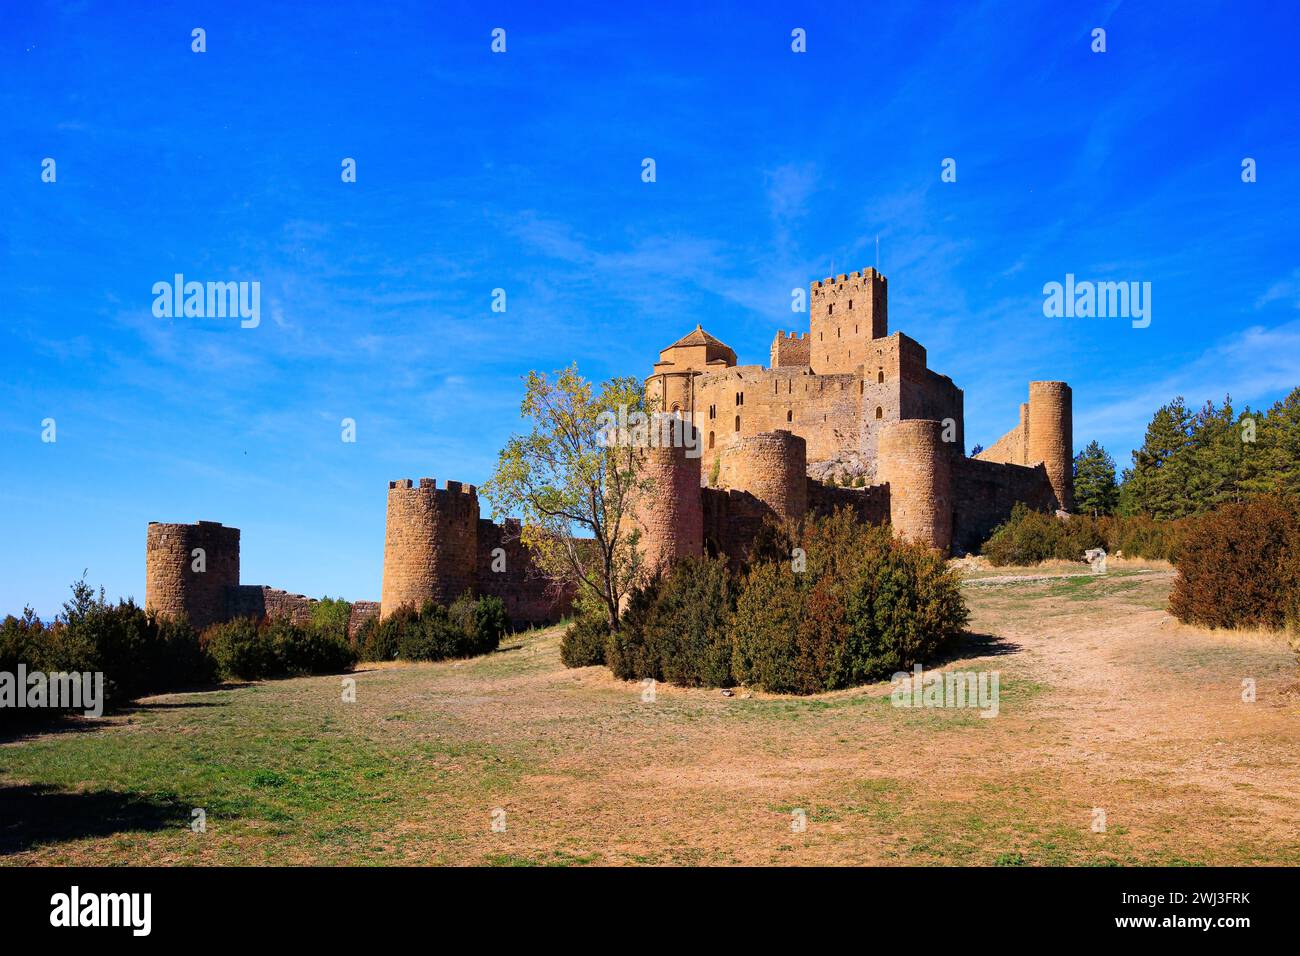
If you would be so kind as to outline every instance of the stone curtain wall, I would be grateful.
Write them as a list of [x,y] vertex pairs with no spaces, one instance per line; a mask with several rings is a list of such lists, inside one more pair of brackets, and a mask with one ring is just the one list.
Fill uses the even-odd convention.
[[[520,539],[521,527],[518,519],[507,519],[501,526],[488,519],[479,519],[477,536],[478,550],[476,577],[478,594],[497,596],[505,605],[507,614],[514,625],[548,623],[560,620],[570,611],[574,595],[573,589],[557,590],[531,559],[531,555]],[[498,548],[504,552],[504,569],[499,571],[493,569]]]
[[1040,464],[1032,467],[960,457],[954,461],[953,485],[954,489],[953,550],[958,553],[971,553],[982,544],[997,525],[1005,521],[1016,503],[1023,502],[1033,510],[1050,511],[1056,506],[1056,498],[1044,466]]
[[[147,528],[145,608],[163,616],[188,619],[195,628],[202,628],[227,618],[228,592],[239,583],[239,529],[224,527],[218,522],[201,521],[196,524],[171,524],[151,522]],[[203,549],[205,570],[200,572],[193,571],[194,549]]]
[[[843,449],[859,446],[861,430],[862,377],[853,375],[814,376],[805,366],[767,369],[757,366],[743,366],[704,373],[695,379],[695,423],[702,433],[707,476],[711,471],[713,460],[729,445],[744,438],[779,429],[790,431],[806,439],[808,461],[832,459]],[[734,427],[739,417],[740,429]]]

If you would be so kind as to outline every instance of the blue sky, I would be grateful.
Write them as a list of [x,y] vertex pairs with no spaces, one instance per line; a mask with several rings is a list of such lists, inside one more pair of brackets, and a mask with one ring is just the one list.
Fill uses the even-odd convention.
[[[1266,404],[1300,383],[1300,150],[1296,7],[1288,3],[639,4],[325,3],[36,3],[6,4],[0,32],[0,278],[7,336],[0,354],[0,611],[55,611],[82,570],[113,595],[143,597],[146,522],[216,520],[242,528],[243,579],[316,595],[379,597],[387,480],[426,475],[481,483],[518,419],[521,374],[574,361],[590,377],[646,373],[658,350],[701,322],[749,363],[765,362],[774,329],[807,326],[789,310],[792,287],[875,263],[875,236],[891,289],[890,324],[928,347],[930,364],[965,388],[968,442],[989,444],[1012,425],[1030,379],[1064,378],[1074,385],[1076,446],[1097,437],[1124,463],[1155,407],[1176,395]],[[1123,319],[1044,319],[1042,285],[1066,276],[1152,282],[1152,326],[1135,330]],[[154,318],[152,284],[180,272],[190,279],[260,281],[262,321]],[[1242,157],[1258,160],[1258,183],[1241,183]],[[358,182],[340,182],[341,158],[357,159]],[[1107,29],[1107,53],[1090,52],[1092,28]],[[492,28],[506,29],[507,53],[490,53]],[[190,52],[192,28],[207,30],[207,53]],[[957,159],[957,183],[939,182],[945,157]],[[657,160],[657,183],[640,181],[642,158]],[[340,441],[342,418],[357,420],[357,443]],[[793,28],[807,30],[807,54],[790,51]],[[507,289],[507,312],[489,310],[495,287]],[[57,182],[41,182],[43,158],[57,160]],[[42,419],[57,421],[57,442],[41,442]]]

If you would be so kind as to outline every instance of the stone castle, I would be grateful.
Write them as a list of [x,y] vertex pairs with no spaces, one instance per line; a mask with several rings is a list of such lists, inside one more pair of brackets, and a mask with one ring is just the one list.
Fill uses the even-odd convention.
[[[888,287],[886,277],[871,268],[811,283],[808,333],[775,333],[768,366],[738,366],[735,351],[699,327],[661,352],[646,381],[646,395],[656,408],[695,424],[703,452],[693,458],[682,448],[656,449],[649,457],[664,494],[645,510],[646,546],[657,560],[698,553],[744,554],[755,527],[768,515],[793,519],[848,503],[867,521],[889,522],[900,535],[950,553],[974,550],[1020,501],[1040,510],[1069,510],[1073,507],[1071,389],[1063,382],[1031,382],[1015,428],[974,458],[964,454],[964,394],[950,379],[928,368],[925,348],[904,333],[888,331]],[[815,476],[838,476],[860,486],[847,488]]]
[[[699,327],[662,351],[645,383],[647,404],[693,428],[695,441],[645,449],[642,458],[654,491],[634,509],[648,565],[659,566],[677,557],[717,554],[743,560],[762,524],[774,518],[794,520],[847,505],[864,521],[891,524],[899,535],[949,553],[974,550],[1019,501],[1044,511],[1073,509],[1071,389],[1062,381],[1031,382],[1015,428],[974,458],[964,454],[964,393],[948,378],[928,368],[925,348],[902,332],[888,333],[888,280],[873,268],[812,282],[809,295],[810,329],[805,333],[778,331],[771,345],[769,366],[738,366],[735,351]],[[389,482],[381,600],[354,603],[350,631],[368,617],[431,601],[445,605],[464,593],[500,596],[516,625],[554,621],[567,611],[572,596],[550,589],[520,543],[518,522],[482,519],[474,485],[424,478]],[[310,618],[310,598],[239,581],[239,530],[209,521],[192,525],[150,523],[147,536],[146,607],[171,616],[185,615],[198,627],[239,616]],[[204,553],[205,570],[194,570],[196,548]]]

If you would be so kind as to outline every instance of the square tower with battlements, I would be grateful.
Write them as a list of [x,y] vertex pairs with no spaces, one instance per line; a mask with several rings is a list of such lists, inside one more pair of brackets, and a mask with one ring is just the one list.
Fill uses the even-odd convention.
[[859,272],[832,277],[811,283],[809,300],[810,320],[810,359],[813,372],[817,374],[849,373],[866,360],[870,342],[888,336],[887,307],[887,280],[872,267]]

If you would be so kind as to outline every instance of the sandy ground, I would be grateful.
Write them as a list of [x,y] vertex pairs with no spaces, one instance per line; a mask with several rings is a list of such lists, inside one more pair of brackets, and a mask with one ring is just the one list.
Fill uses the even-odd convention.
[[[558,630],[530,633],[483,660],[368,668],[357,675],[358,703],[338,705],[338,677],[283,681],[211,694],[173,695],[100,727],[0,746],[0,785],[35,784],[75,792],[151,794],[161,807],[215,806],[207,834],[191,834],[180,811],[155,824],[24,834],[22,819],[10,821],[3,862],[655,864],[1294,864],[1300,861],[1300,706],[1295,658],[1280,635],[1210,632],[1178,625],[1163,609],[1173,574],[1161,565],[1121,567],[1104,576],[1080,575],[1076,564],[1043,581],[1044,569],[984,569],[965,588],[972,608],[972,638],[943,669],[999,672],[999,716],[986,720],[973,710],[892,707],[887,683],[806,699],[659,686],[650,702],[639,685],[614,680],[604,668],[564,669],[558,659]],[[1253,682],[1255,700],[1243,701],[1243,682]]]

